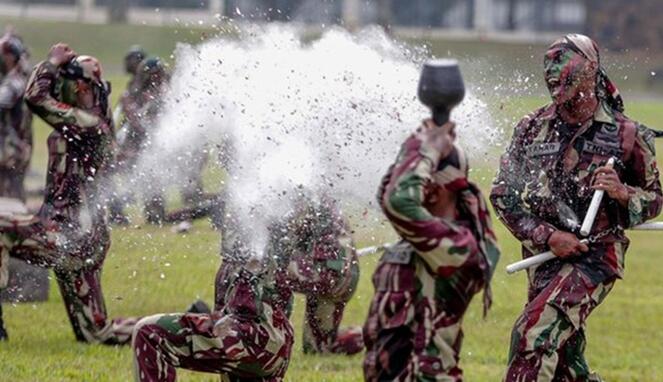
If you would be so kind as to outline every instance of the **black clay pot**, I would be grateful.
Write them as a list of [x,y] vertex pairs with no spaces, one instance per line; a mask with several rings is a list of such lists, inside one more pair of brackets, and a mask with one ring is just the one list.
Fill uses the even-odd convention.
[[462,76],[457,61],[449,59],[431,60],[426,62],[423,66],[419,83],[418,92],[418,96],[420,101],[431,109],[433,116],[433,120],[439,127],[449,121],[449,117],[451,110],[463,100],[465,93],[465,88]]

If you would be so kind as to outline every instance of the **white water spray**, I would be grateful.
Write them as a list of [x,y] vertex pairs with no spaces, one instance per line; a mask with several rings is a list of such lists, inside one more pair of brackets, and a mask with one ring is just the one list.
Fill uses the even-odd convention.
[[[281,216],[289,209],[289,202],[301,186],[316,192],[325,192],[338,199],[355,201],[367,205],[372,202],[381,177],[395,157],[403,140],[430,114],[415,98],[420,65],[425,56],[419,51],[397,43],[376,28],[354,34],[338,29],[327,30],[318,40],[303,44],[301,36],[293,26],[272,25],[250,28],[239,40],[216,39],[197,46],[181,45],[176,52],[176,64],[166,109],[154,138],[152,148],[143,158],[142,169],[160,173],[165,185],[173,182],[166,174],[180,174],[186,170],[186,153],[210,144],[221,148],[224,142],[232,142],[234,148],[227,163],[231,177],[226,182],[231,210],[238,214],[240,224],[252,234],[254,248],[260,249],[266,237],[266,227],[271,218]],[[496,129],[492,126],[484,104],[470,93],[452,115],[457,124],[461,143],[471,155],[483,153],[496,137]]]

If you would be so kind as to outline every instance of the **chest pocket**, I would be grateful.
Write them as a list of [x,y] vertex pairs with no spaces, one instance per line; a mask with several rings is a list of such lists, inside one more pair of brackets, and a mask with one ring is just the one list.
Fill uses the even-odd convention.
[[614,157],[619,160],[624,159],[624,153],[620,136],[619,127],[612,125],[602,124],[595,133],[592,139],[586,139],[582,141],[581,148],[582,167],[583,167],[591,172],[593,169],[606,163],[609,158]]

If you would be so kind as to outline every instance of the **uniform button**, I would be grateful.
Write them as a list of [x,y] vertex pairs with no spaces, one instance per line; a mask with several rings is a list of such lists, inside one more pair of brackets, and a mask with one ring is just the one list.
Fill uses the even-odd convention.
[[436,362],[432,365],[434,370],[440,370],[441,366],[442,365],[438,362]]

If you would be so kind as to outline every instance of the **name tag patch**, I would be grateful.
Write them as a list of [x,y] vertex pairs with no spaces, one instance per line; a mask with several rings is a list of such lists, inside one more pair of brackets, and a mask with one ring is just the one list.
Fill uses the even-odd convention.
[[529,145],[527,148],[527,157],[533,157],[554,154],[559,152],[561,144],[558,142],[552,142],[550,143],[541,143]]
[[622,150],[618,148],[598,144],[594,142],[590,141],[586,141],[584,144],[583,151],[592,154],[604,156],[613,156],[620,157],[622,153]]

